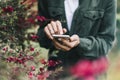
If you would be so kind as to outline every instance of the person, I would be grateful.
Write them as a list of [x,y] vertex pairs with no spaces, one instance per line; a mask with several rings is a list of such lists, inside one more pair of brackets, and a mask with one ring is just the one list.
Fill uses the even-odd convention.
[[[71,66],[75,64],[80,60],[89,59],[89,60],[93,60],[101,57],[102,56],[106,57],[111,48],[112,48],[113,42],[115,38],[116,15],[116,0],[38,0],[38,8],[39,14],[40,16],[44,16],[47,20],[42,22],[37,34],[39,37],[38,41],[39,41],[41,47],[43,47],[47,49],[49,49],[49,59],[60,60],[62,61],[62,65],[64,69],[68,69]],[[62,38],[55,39],[52,35],[55,34],[59,34],[63,35],[65,34],[70,35],[70,40]],[[67,79],[61,78],[61,80],[69,80]]]

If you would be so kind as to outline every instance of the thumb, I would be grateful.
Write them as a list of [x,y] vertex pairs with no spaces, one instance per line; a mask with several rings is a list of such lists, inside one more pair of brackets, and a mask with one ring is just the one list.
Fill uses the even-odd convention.
[[65,28],[63,28],[63,33],[64,35],[67,31],[67,29]]
[[79,39],[78,35],[73,35],[70,37],[70,41],[74,41],[79,40]]

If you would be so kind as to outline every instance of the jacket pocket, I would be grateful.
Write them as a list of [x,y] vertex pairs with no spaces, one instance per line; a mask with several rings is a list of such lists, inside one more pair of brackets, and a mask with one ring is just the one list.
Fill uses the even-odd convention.
[[102,18],[103,18],[104,14],[104,11],[95,11],[91,10],[93,11],[87,11],[84,13],[84,17],[92,20],[96,20]]
[[84,11],[80,12],[82,13],[81,17],[82,18],[77,20],[77,25],[75,26],[79,26],[75,29],[76,31],[74,32],[78,33],[79,37],[80,35],[81,37],[90,35],[91,30],[94,29],[96,30],[100,27],[101,21],[104,16],[104,11],[100,10],[102,11],[96,10],[86,10],[88,11]]

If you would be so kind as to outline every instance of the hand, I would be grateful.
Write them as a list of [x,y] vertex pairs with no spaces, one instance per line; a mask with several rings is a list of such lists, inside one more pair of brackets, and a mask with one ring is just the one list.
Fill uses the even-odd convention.
[[69,41],[65,39],[61,39],[62,43],[68,47],[70,48],[70,50],[75,47],[80,43],[80,39],[78,35],[73,35],[71,36]]
[[55,39],[52,40],[54,45],[56,49],[64,51],[69,51],[70,49],[68,46],[64,45],[60,42],[59,42]]
[[61,22],[59,21],[51,21],[51,23],[50,23],[44,28],[44,32],[45,32],[48,38],[52,40],[53,39],[52,35],[55,34],[64,34],[67,30],[63,28],[62,27]]
[[70,40],[64,39],[65,38],[58,39],[62,42],[60,44],[59,42],[55,40],[53,41],[54,45],[56,48],[64,51],[68,51],[75,47],[80,43],[80,39],[78,35],[74,35],[70,37]]

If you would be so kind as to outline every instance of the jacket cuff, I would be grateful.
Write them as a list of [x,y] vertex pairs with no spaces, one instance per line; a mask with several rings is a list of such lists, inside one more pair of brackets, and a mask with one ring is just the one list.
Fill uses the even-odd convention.
[[96,50],[97,50],[97,47],[94,48],[95,49],[90,49],[93,48],[92,42],[92,40],[85,38],[80,38],[80,42],[78,46],[76,48],[76,52],[77,50],[78,54],[86,57],[93,57],[98,58],[99,56]]

